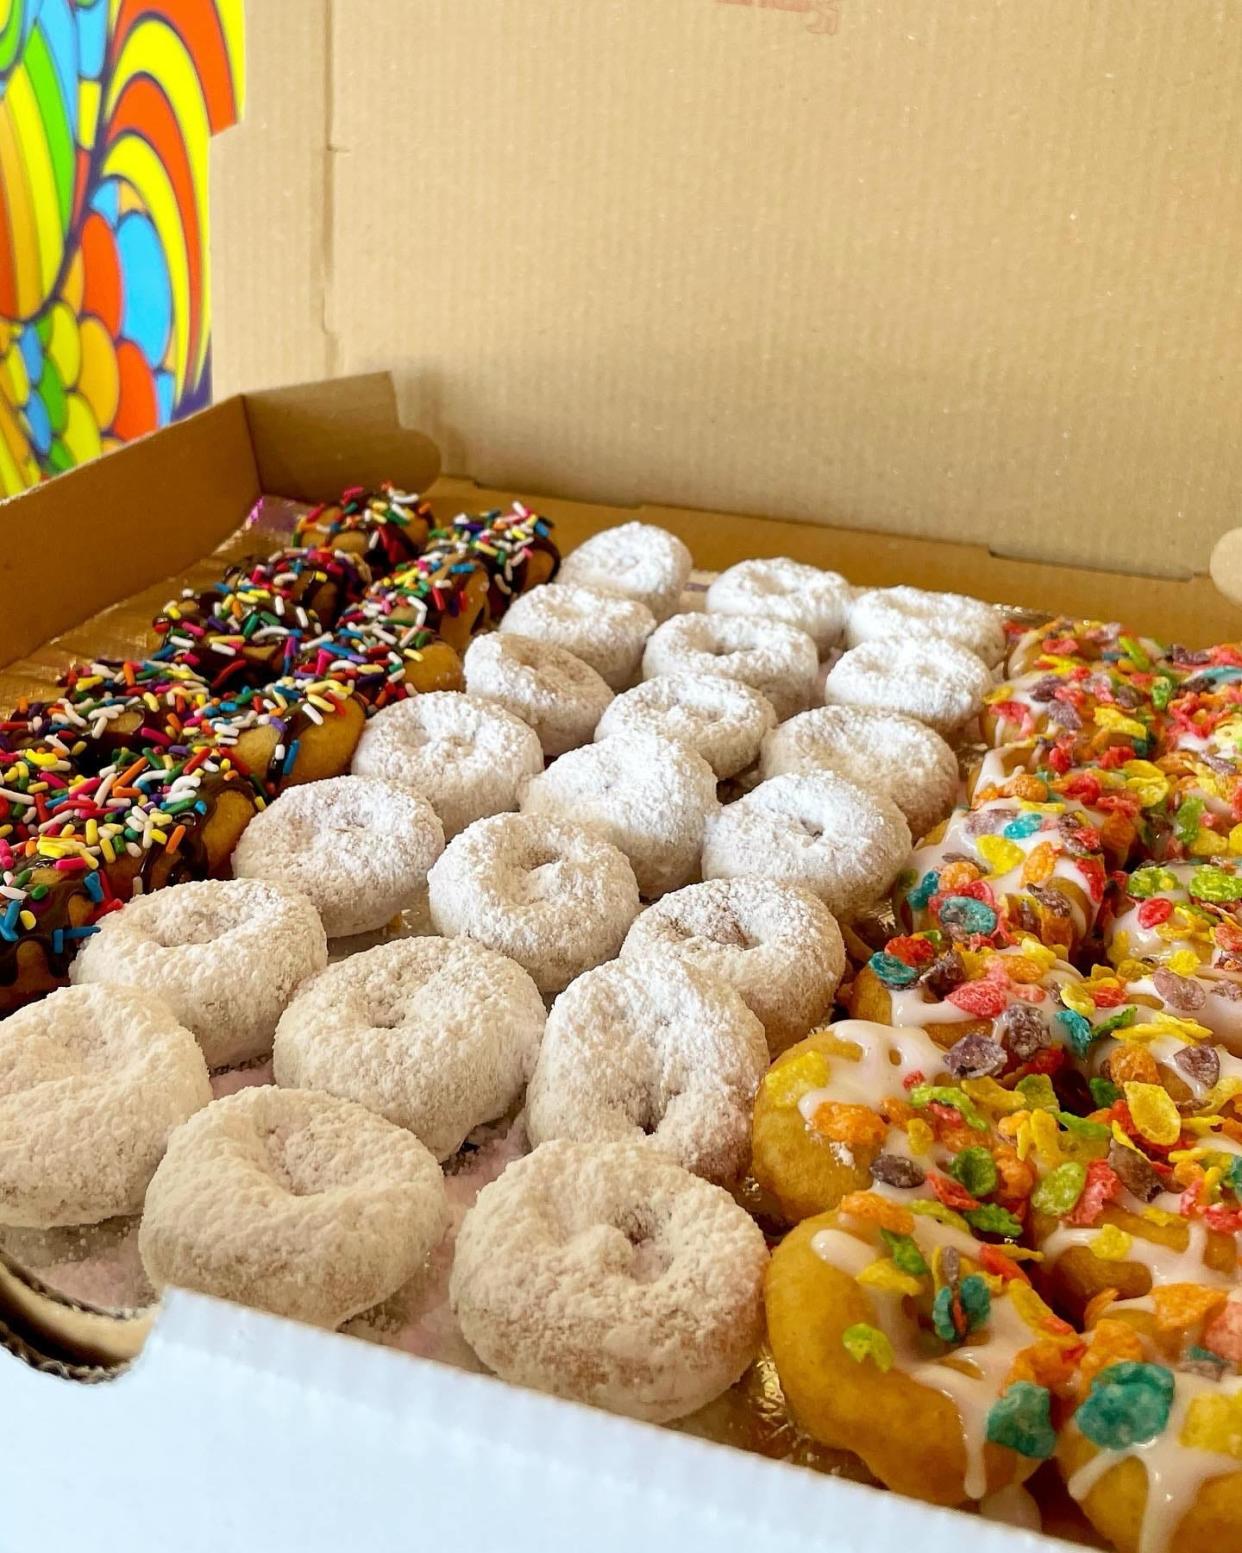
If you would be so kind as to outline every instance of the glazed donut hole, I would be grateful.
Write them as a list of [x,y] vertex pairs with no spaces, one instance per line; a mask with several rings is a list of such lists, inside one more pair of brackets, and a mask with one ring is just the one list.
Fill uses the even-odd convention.
[[806,708],[812,698],[818,667],[818,656],[814,641],[803,631],[776,620],[706,613],[677,615],[657,629],[647,643],[643,659],[643,678],[648,680],[663,675],[681,674],[717,676],[737,680],[759,691],[771,703],[780,721]]
[[628,860],[616,847],[579,825],[529,813],[481,819],[456,838],[430,872],[429,889],[431,918],[437,932],[447,937],[464,935],[510,958],[528,972],[543,995],[556,994],[583,972],[615,956],[639,908],[638,884]]
[[147,1275],[157,1289],[173,1284],[331,1329],[387,1298],[417,1273],[448,1227],[449,1213],[443,1178],[434,1158],[416,1138],[355,1103],[326,1094],[260,1086],[215,1101],[176,1132],[148,1190],[138,1245]]
[[915,718],[946,737],[955,733],[980,712],[993,680],[987,665],[974,653],[944,638],[920,636],[869,641],[847,650],[828,672],[823,689],[825,703],[901,714]]
[[187,882],[135,898],[102,919],[97,932],[85,941],[69,969],[73,985],[116,984],[156,989],[178,1020],[193,1032],[211,1069],[235,1066],[270,1052],[277,1022],[299,985],[327,963],[326,935],[316,909],[306,897],[283,885],[257,878]]
[[517,809],[518,788],[524,778],[544,769],[543,751],[537,734],[518,717],[491,702],[461,692],[432,692],[408,698],[379,711],[366,727],[353,756],[353,774],[381,778],[413,789],[430,803],[441,820],[447,840],[478,818]]
[[936,731],[911,717],[863,708],[834,705],[814,708],[791,719],[764,737],[759,764],[763,779],[824,769],[892,800],[902,812],[915,839],[926,834],[952,811],[957,795],[960,773],[956,754]]
[[621,959],[644,961],[657,956],[672,958],[731,985],[764,1026],[770,1055],[775,1057],[828,1016],[846,965],[842,935],[833,915],[817,897],[805,889],[766,878],[712,879],[670,894],[641,913],[630,928],[621,949]]
[[703,878],[769,877],[813,891],[840,920],[849,920],[887,893],[913,846],[909,828],[900,810],[888,799],[833,774],[824,771],[775,777],[721,810],[708,823],[702,861]]
[[262,879],[298,891],[313,903],[329,939],[364,933],[382,928],[416,899],[444,845],[442,825],[429,803],[409,789],[376,778],[348,776],[288,788],[250,822],[234,852],[233,867],[237,877]]
[[657,621],[665,620],[676,611],[693,567],[692,555],[680,538],[657,526],[633,521],[596,533],[564,557],[554,586],[578,585],[643,603]]
[[654,677],[616,697],[605,710],[594,733],[597,741],[620,734],[653,734],[687,745],[710,764],[719,780],[734,777],[754,764],[764,737],[776,726],[777,716],[770,702],[760,692],[739,681],[711,675],[680,674]]
[[853,591],[844,576],[784,557],[746,560],[725,570],[708,587],[706,598],[708,612],[736,616],[774,619],[802,630],[812,638],[821,657],[840,641]]
[[694,1412],[727,1390],[751,1364],[763,1335],[762,1292],[768,1257],[762,1232],[728,1192],[699,1179],[656,1151],[623,1143],[587,1144],[561,1140],[544,1144],[484,1188],[458,1234],[450,1285],[450,1301],[466,1339],[485,1365],[510,1382],[653,1422],[667,1422]]
[[845,640],[850,648],[872,640],[907,640],[918,637],[946,638],[975,653],[990,668],[995,668],[1006,654],[1006,639],[1002,614],[990,604],[961,594],[923,590],[910,585],[859,591],[849,604]]
[[418,1137],[440,1161],[455,1153],[475,1127],[505,1117],[521,1098],[543,1034],[545,1013],[542,997],[530,976],[512,960],[467,938],[416,937],[394,940],[336,963],[304,985],[279,1022],[274,1049],[274,1076],[280,1087],[317,1090],[354,1100]]
[[560,995],[551,1011],[527,1095],[526,1127],[533,1144],[564,1136],[581,1141],[648,1141],[694,1173],[719,1182],[738,1180],[749,1162],[751,1106],[769,1059],[763,1026],[731,986],[674,958],[620,959],[583,974]]
[[560,582],[555,585],[543,585],[515,598],[497,628],[503,635],[512,633],[546,642],[568,651],[594,669],[615,692],[631,685],[639,672],[644,644],[656,626],[656,618],[643,602],[589,587]]
[[629,859],[642,895],[650,899],[690,882],[697,874],[705,824],[718,807],[715,775],[710,765],[689,747],[651,734],[624,734],[569,752],[525,784],[521,797],[521,812],[578,823],[613,844]]
[[612,690],[593,668],[564,648],[523,635],[495,633],[475,638],[464,657],[467,691],[477,698],[500,705],[536,731],[545,757],[552,759],[589,741],[602,714],[614,696]]

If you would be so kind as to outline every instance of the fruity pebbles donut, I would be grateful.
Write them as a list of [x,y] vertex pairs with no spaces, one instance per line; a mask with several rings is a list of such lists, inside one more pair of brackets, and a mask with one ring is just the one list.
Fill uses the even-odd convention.
[[156,1289],[173,1284],[331,1329],[387,1298],[417,1272],[447,1230],[449,1214],[443,1179],[434,1158],[414,1136],[351,1102],[326,1094],[263,1086],[248,1088],[211,1104],[175,1133],[147,1193],[138,1243],[144,1266]]
[[232,1066],[269,1053],[278,1020],[301,982],[322,969],[327,961],[325,932],[313,904],[292,889],[259,879],[193,881],[135,898],[100,921],[99,931],[86,941],[70,968],[70,980],[77,985],[105,983],[156,989],[180,1021],[195,1034],[210,1068]]
[[763,1027],[731,986],[671,958],[613,961],[579,977],[557,1000],[551,1012],[527,1096],[527,1129],[533,1144],[564,1136],[584,1141],[646,1140],[698,1175],[723,1183],[738,1179],[748,1163],[751,1104],[768,1062]]
[[910,830],[900,810],[890,800],[827,771],[773,777],[721,810],[708,822],[702,857],[703,878],[769,877],[810,889],[838,918],[849,919],[878,899],[890,887],[910,852]]
[[280,1020],[274,1048],[274,1076],[281,1087],[314,1089],[352,1099],[414,1133],[441,1160],[453,1154],[476,1126],[503,1117],[520,1098],[534,1063],[545,1023],[544,1003],[530,976],[511,960],[467,938],[446,939],[426,937],[398,939],[334,964],[303,987]]
[[506,1380],[652,1422],[667,1421],[690,1414],[728,1389],[754,1358],[762,1333],[762,1285],[768,1258],[762,1232],[725,1190],[698,1179],[658,1152],[626,1143],[584,1144],[558,1139],[517,1161],[483,1191],[462,1225],[456,1245],[449,1295],[465,1338],[484,1363]]
[[113,1216],[137,1212],[172,1131],[212,1099],[206,1063],[191,1033],[178,1023],[166,1005],[144,991],[122,986],[63,988],[0,1022],[0,1224],[42,1229],[96,1223]]
[[700,613],[675,616],[657,629],[647,643],[643,659],[643,679],[672,674],[708,675],[735,679],[763,693],[781,720],[805,709],[811,703],[819,660],[814,640],[803,631],[778,620]]
[[545,756],[552,759],[591,740],[598,721],[614,695],[604,679],[588,664],[564,648],[523,635],[493,633],[474,639],[464,658],[467,689],[472,696],[500,706],[529,725],[538,736]]
[[742,561],[723,572],[708,586],[706,602],[709,613],[776,619],[810,634],[821,657],[841,639],[852,591],[848,582],[841,575],[787,558],[767,558]]
[[946,817],[954,806],[959,780],[958,760],[952,749],[933,729],[911,717],[854,707],[825,705],[796,716],[764,737],[759,768],[765,780],[781,775],[826,770],[891,799],[905,816],[913,837],[920,838]]
[[537,734],[517,717],[493,703],[458,692],[432,692],[397,703],[379,712],[368,725],[355,752],[351,769],[357,775],[382,778],[414,789],[429,801],[443,823],[446,839],[450,839],[478,817],[516,809],[521,780],[543,770],[543,753]]
[[644,603],[595,588],[563,583],[542,586],[514,599],[499,626],[500,633],[513,633],[550,643],[571,653],[594,669],[615,692],[633,683],[639,671],[644,645],[657,624],[654,616]]
[[718,807],[715,776],[709,764],[687,746],[650,734],[621,735],[568,753],[526,784],[520,801],[523,813],[557,818],[581,824],[615,845],[631,862],[641,893],[650,899],[690,882],[697,872],[704,827]]
[[970,650],[943,638],[914,636],[906,638],[869,641],[846,651],[828,673],[824,688],[824,702],[908,715],[945,735],[953,734],[979,713],[993,682],[987,664]]
[[236,877],[262,879],[302,893],[317,910],[329,939],[380,929],[419,896],[429,868],[444,848],[443,828],[430,804],[411,790],[377,778],[346,776],[289,788],[251,822],[234,853],[233,866]]
[[576,584],[640,602],[648,608],[657,621],[666,619],[677,609],[680,597],[689,579],[693,564],[691,553],[678,537],[658,526],[633,521],[603,531],[586,540],[563,559],[556,585]]
[[628,860],[617,848],[579,825],[530,814],[505,814],[478,821],[455,839],[429,874],[430,911],[435,930],[447,937],[464,935],[509,957],[526,970],[544,995],[559,992],[584,971],[614,957],[639,908],[638,886]]
[[618,734],[651,733],[686,744],[707,760],[721,781],[738,774],[754,764],[764,737],[777,724],[776,712],[763,694],[739,681],[712,675],[659,675],[617,696],[603,712],[595,733],[597,741]]
[[930,637],[951,640],[973,652],[992,669],[1000,663],[1006,652],[1006,638],[1001,613],[990,605],[969,596],[900,586],[861,591],[850,602],[845,638],[850,648],[871,640],[906,640]]

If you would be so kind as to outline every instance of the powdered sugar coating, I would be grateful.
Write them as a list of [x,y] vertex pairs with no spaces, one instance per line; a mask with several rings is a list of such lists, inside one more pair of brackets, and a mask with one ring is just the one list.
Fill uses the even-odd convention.
[[472,696],[499,705],[528,724],[538,736],[545,756],[552,759],[589,741],[602,714],[614,696],[612,690],[593,668],[564,648],[524,635],[495,633],[475,638],[464,656],[467,690]]
[[527,1096],[527,1129],[534,1144],[563,1136],[583,1141],[629,1140],[662,1150],[694,1173],[719,1182],[738,1180],[749,1162],[751,1107],[769,1059],[763,1027],[732,986],[672,958],[617,960],[582,975],[563,992],[552,1008]]
[[679,890],[647,908],[633,923],[620,950],[623,960],[646,960],[654,956],[673,958],[732,985],[763,1025],[773,1058],[827,1017],[846,964],[842,936],[834,916],[816,896],[804,889],[767,878],[714,879]]
[[891,801],[827,771],[774,777],[724,809],[708,824],[702,862],[704,878],[769,877],[805,887],[817,895],[839,919],[847,920],[886,893],[911,850],[910,830],[900,810]]
[[915,839],[923,836],[950,813],[955,801],[960,778],[956,754],[934,729],[908,716],[856,707],[824,706],[799,714],[769,734],[764,740],[759,763],[763,778],[825,769],[891,799],[903,811]]
[[762,1291],[768,1256],[761,1231],[727,1192],[695,1177],[655,1150],[624,1143],[583,1144],[563,1140],[544,1144],[484,1188],[461,1227],[450,1284],[450,1298],[465,1337],[485,1364],[511,1382],[654,1422],[667,1421],[691,1413],[725,1391],[752,1362],[762,1335]]
[[543,585],[515,598],[498,626],[500,633],[514,633],[548,642],[567,650],[594,669],[615,692],[633,683],[639,670],[644,644],[656,625],[656,618],[644,603],[591,587],[559,582],[555,586]]
[[260,1085],[214,1102],[176,1132],[148,1191],[138,1242],[146,1272],[157,1289],[171,1283],[331,1329],[387,1297],[414,1275],[446,1231],[449,1215],[443,1180],[435,1160],[415,1137],[354,1103],[328,1095]]
[[522,812],[567,820],[587,827],[621,850],[631,863],[642,895],[650,899],[690,882],[697,872],[705,824],[718,807],[715,776],[707,762],[687,746],[649,734],[624,734],[568,753],[526,784],[521,797]]
[[441,1160],[455,1152],[473,1128],[505,1114],[520,1097],[532,1069],[544,1028],[545,1006],[531,978],[513,961],[467,938],[416,937],[394,940],[334,964],[304,986],[279,1023],[274,1049],[274,1075],[281,1087],[315,1089],[352,1099],[414,1133]]
[[765,734],[776,726],[776,714],[770,702],[758,691],[739,681],[713,675],[659,675],[616,697],[605,710],[594,733],[597,740],[620,734],[651,733],[686,744],[707,760],[720,780],[735,775],[753,765]]
[[44,1229],[93,1223],[137,1211],[173,1130],[212,1099],[206,1063],[193,1036],[157,997],[127,986],[63,988],[0,1021],[0,1224]]
[[658,526],[631,521],[595,534],[570,552],[563,560],[555,585],[575,584],[635,600],[646,606],[658,622],[665,619],[674,612],[693,567],[692,554],[679,538]]
[[329,938],[370,932],[381,928],[416,898],[431,865],[444,849],[443,826],[429,803],[410,789],[372,777],[345,776],[289,787],[249,822],[231,860],[235,875],[283,884],[305,895],[314,904]]
[[323,968],[327,960],[326,933],[310,900],[283,885],[255,879],[193,881],[135,898],[103,919],[96,934],[87,939],[69,969],[73,984],[117,983],[156,990],[178,1020],[195,1034],[210,1068],[233,1066],[270,1052],[277,1022],[301,982]]
[[712,582],[707,591],[707,608],[712,613],[779,620],[810,634],[821,657],[841,639],[852,590],[847,580],[839,574],[784,557],[748,559],[727,569]]
[[846,642],[850,648],[866,641],[931,637],[951,640],[977,654],[990,668],[998,665],[1006,652],[1006,638],[1001,613],[990,604],[962,594],[924,590],[909,585],[860,591],[850,603],[846,628]]
[[954,733],[978,713],[993,682],[987,665],[974,653],[946,639],[918,635],[907,640],[873,640],[847,650],[829,672],[823,689],[826,704],[848,705],[912,716],[945,736]]
[[537,735],[522,720],[494,704],[460,692],[429,692],[383,708],[366,726],[353,757],[354,774],[383,778],[410,787],[428,800],[440,818],[448,840],[473,821],[486,815],[515,810],[520,781],[543,768],[543,752]]
[[557,993],[584,971],[614,957],[639,908],[639,890],[629,861],[615,846],[577,824],[530,814],[493,816],[476,822],[452,842],[429,875],[430,914],[436,930],[446,936],[465,935],[513,959],[530,974],[542,994]]
[[658,628],[647,643],[643,660],[643,679],[670,674],[712,675],[735,679],[758,690],[769,700],[780,720],[790,716],[809,705],[819,665],[815,642],[803,631],[775,620],[715,614],[689,614],[676,616]]

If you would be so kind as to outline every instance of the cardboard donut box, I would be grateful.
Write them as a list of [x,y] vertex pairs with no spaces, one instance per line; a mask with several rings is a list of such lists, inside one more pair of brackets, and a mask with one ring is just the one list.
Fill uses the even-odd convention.
[[[3,505],[9,543],[0,559],[0,689],[7,703],[79,655],[106,651],[110,623],[153,609],[185,579],[215,574],[210,558],[264,494],[311,501],[384,478],[428,492],[442,515],[524,499],[554,520],[562,548],[631,515],[678,532],[706,571],[751,555],[790,555],[873,585],[912,581],[1040,610],[1113,617],[1194,646],[1241,633],[1242,541],[1234,510],[1242,479],[1242,214],[1241,30],[1228,6],[1044,0],[696,0],[266,0],[249,8],[247,118],[212,148],[217,401],[204,413]],[[772,1548],[1033,1550],[1048,1539],[578,1406],[177,1290],[153,1313],[74,1307],[0,1257],[0,1547],[55,1550],[424,1549],[503,1542],[513,1549]]]

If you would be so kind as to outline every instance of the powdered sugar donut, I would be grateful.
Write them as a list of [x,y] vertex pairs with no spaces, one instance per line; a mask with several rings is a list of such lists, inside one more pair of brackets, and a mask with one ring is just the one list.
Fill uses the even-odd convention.
[[325,1094],[263,1086],[248,1088],[211,1104],[176,1132],[148,1190],[138,1245],[148,1275],[156,1288],[174,1284],[331,1329],[388,1297],[415,1274],[448,1228],[449,1213],[442,1175],[430,1153],[415,1137],[354,1103]]
[[354,774],[384,778],[414,789],[428,800],[440,818],[448,840],[477,818],[517,808],[517,790],[523,778],[543,769],[543,755],[537,734],[518,718],[497,705],[460,692],[431,692],[410,698],[381,710],[365,728],[352,760]]
[[207,1066],[191,1032],[178,1023],[169,1008],[152,995],[124,986],[63,988],[0,1021],[0,1225],[42,1228],[96,1223],[112,1216],[137,1212],[172,1131],[212,1099]]
[[464,658],[467,689],[472,696],[502,706],[536,731],[545,756],[552,759],[590,740],[600,717],[614,694],[594,668],[561,647],[523,635],[494,633],[474,639]]
[[951,640],[977,654],[990,668],[998,665],[1006,652],[1006,639],[1001,614],[992,606],[970,596],[902,586],[860,591],[849,604],[846,626],[846,644],[851,647],[873,640],[908,640],[922,636]]
[[628,860],[615,846],[577,824],[529,814],[496,816],[476,822],[452,842],[429,876],[430,911],[436,930],[446,936],[465,935],[509,957],[527,971],[543,994],[559,992],[580,973],[614,957],[639,908],[638,886]]
[[765,1028],[770,1055],[775,1056],[828,1016],[845,964],[843,940],[835,919],[824,904],[807,890],[765,878],[714,879],[670,894],[644,911],[631,926],[620,952],[624,960],[645,960],[653,956],[671,957],[732,985]]
[[666,1421],[689,1414],[727,1390],[755,1357],[762,1334],[762,1289],[768,1258],[761,1230],[727,1192],[690,1174],[656,1151],[622,1143],[587,1145],[563,1140],[545,1144],[509,1167],[481,1192],[458,1235],[450,1284],[450,1300],[466,1339],[485,1364],[508,1381],[650,1421]]
[[474,1127],[504,1115],[520,1097],[534,1063],[546,1016],[542,999],[530,976],[511,960],[471,940],[422,937],[395,940],[334,964],[304,986],[279,1022],[274,1049],[274,1074],[283,1087],[317,1089],[352,1099],[416,1134],[440,1160],[454,1153]]
[[554,817],[584,825],[620,849],[631,862],[641,893],[650,899],[688,883],[697,871],[705,823],[718,806],[715,776],[709,764],[687,746],[649,734],[625,734],[568,753],[526,784],[520,801],[523,813]]
[[253,879],[189,882],[136,898],[101,920],[98,933],[87,939],[69,969],[73,984],[118,983],[157,990],[179,1021],[194,1033],[211,1068],[240,1064],[270,1051],[278,1019],[301,982],[323,968],[327,959],[325,932],[314,906],[303,896],[279,884]]
[[693,564],[690,551],[679,538],[658,526],[632,521],[603,531],[586,540],[563,559],[556,585],[576,584],[639,601],[649,609],[657,621],[666,619],[677,608],[680,596],[689,579]]
[[712,675],[735,679],[760,691],[770,702],[780,720],[806,708],[811,698],[819,663],[815,643],[805,632],[776,620],[737,617],[719,614],[688,614],[674,617],[658,628],[647,643],[643,659],[643,679],[669,674]]
[[562,583],[538,587],[514,599],[498,628],[503,633],[514,633],[554,644],[568,651],[594,669],[615,692],[632,683],[639,671],[644,644],[655,627],[656,619],[643,602],[589,587]]
[[673,958],[617,960],[582,975],[563,992],[552,1008],[527,1096],[527,1129],[533,1144],[564,1136],[583,1141],[646,1140],[696,1174],[724,1183],[739,1178],[749,1161],[751,1108],[769,1057],[763,1027],[732,987]]
[[764,737],[760,760],[763,778],[824,769],[892,799],[903,812],[915,839],[924,835],[949,814],[955,802],[959,783],[958,759],[951,748],[932,728],[909,717],[857,707],[823,706],[796,716]]
[[778,620],[802,630],[812,637],[821,656],[840,641],[852,592],[848,582],[842,575],[782,557],[745,560],[725,570],[712,582],[707,591],[707,608],[711,613]]
[[954,733],[979,712],[992,681],[987,665],[974,653],[946,639],[923,636],[905,640],[891,639],[870,641],[846,651],[828,673],[824,687],[824,702],[909,715],[946,735]]
[[606,708],[594,733],[597,740],[619,734],[651,733],[686,744],[707,760],[720,780],[733,776],[753,765],[765,734],[776,726],[776,713],[762,693],[736,680],[710,675],[684,675],[654,677],[616,697]]
[[900,810],[889,800],[827,771],[775,777],[722,810],[708,823],[702,861],[704,878],[766,876],[811,889],[838,918],[848,919],[886,893],[911,850],[910,830]]
[[378,930],[415,899],[444,844],[443,828],[430,804],[408,788],[372,777],[345,776],[288,788],[250,822],[233,855],[233,869],[238,877],[264,879],[297,890],[312,902],[330,938]]

